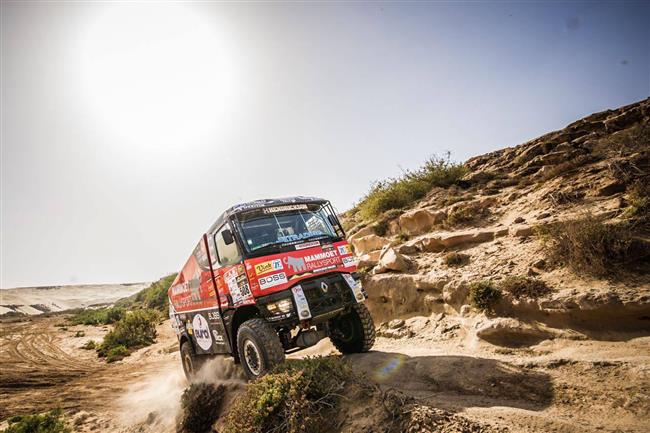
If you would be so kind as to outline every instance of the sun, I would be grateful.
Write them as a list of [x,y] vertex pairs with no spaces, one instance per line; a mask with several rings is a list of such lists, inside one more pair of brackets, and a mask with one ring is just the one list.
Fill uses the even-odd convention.
[[84,106],[103,130],[112,135],[128,151],[149,151],[153,149],[180,148],[211,137],[224,121],[224,117],[237,101],[232,92],[236,89],[233,57],[223,31],[216,22],[204,19],[190,5],[179,3],[154,4],[138,3],[118,3],[94,5],[79,42],[77,78],[79,93],[84,101]]

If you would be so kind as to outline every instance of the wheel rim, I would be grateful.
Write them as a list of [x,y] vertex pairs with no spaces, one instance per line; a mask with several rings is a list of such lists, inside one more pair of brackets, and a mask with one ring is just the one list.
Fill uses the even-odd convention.
[[261,356],[259,351],[257,347],[252,340],[246,340],[244,343],[244,356],[246,364],[248,368],[255,376],[259,376],[261,372],[262,366]]
[[348,342],[352,340],[354,336],[354,326],[353,321],[350,316],[341,318],[337,322],[337,329],[339,336],[340,340]]

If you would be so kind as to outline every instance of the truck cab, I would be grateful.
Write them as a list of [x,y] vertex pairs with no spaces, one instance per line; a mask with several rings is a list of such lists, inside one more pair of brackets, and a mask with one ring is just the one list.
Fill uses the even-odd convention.
[[307,197],[259,200],[234,206],[225,211],[202,237],[169,289],[170,317],[178,338],[184,372],[190,381],[204,362],[216,355],[229,355],[242,364],[245,374],[251,379],[261,376],[276,364],[284,361],[286,354],[314,345],[323,338],[329,338],[341,353],[366,352],[374,345],[375,334],[373,321],[364,303],[366,295],[356,275],[356,261],[339,220],[331,204],[327,200]]

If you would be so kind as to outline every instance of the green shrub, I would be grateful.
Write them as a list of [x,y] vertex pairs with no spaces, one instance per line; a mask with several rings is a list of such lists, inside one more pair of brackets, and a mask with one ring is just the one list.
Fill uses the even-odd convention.
[[94,350],[97,348],[97,344],[94,340],[90,340],[87,342],[82,346],[81,345],[81,349],[88,350]]
[[405,242],[409,240],[410,239],[410,235],[408,233],[404,232],[401,232],[397,234],[397,239],[401,242]]
[[111,308],[93,309],[81,310],[77,311],[73,316],[68,319],[73,325],[89,325],[93,326],[111,324],[117,322],[124,316],[125,312],[124,308],[118,307],[113,307]]
[[607,224],[603,219],[590,216],[586,216],[579,219],[557,223],[540,229],[539,233],[547,255],[551,262],[567,266],[575,272],[595,277],[603,277],[617,274],[622,268],[629,268],[640,260],[647,258],[648,253],[640,242],[634,240],[631,226],[625,223],[613,224]]
[[450,252],[443,257],[443,262],[448,266],[454,267],[457,266],[461,266],[465,264],[469,261],[469,255],[461,253],[454,252]]
[[470,303],[476,308],[483,311],[492,311],[494,306],[501,299],[501,292],[494,285],[491,281],[485,280],[470,284],[469,291],[469,295]]
[[358,205],[359,214],[364,219],[372,219],[384,212],[393,209],[400,209],[423,197],[434,187],[449,187],[459,180],[468,170],[461,164],[452,162],[448,153],[446,158],[432,156],[420,169],[406,171],[402,177],[376,182]]
[[85,336],[85,332],[83,331],[77,331],[74,336],[74,337],[78,338],[83,337]]
[[372,226],[374,233],[379,236],[384,236],[388,231],[389,225],[389,221],[387,220],[383,220],[376,223],[376,224]]
[[[116,323],[115,328],[105,335],[102,343],[97,350],[100,357],[107,357],[112,349],[122,346],[127,349],[127,353],[138,348],[150,345],[154,343],[156,338],[156,324],[160,318],[159,313],[154,310],[138,310],[127,313],[121,320]],[[118,352],[122,351],[119,348]]]
[[515,299],[527,298],[536,299],[545,295],[551,292],[551,290],[544,281],[534,278],[523,276],[511,276],[504,279],[499,285],[501,291],[510,293]]
[[2,433],[69,433],[70,431],[65,422],[61,418],[63,412],[59,409],[55,409],[44,414],[40,414],[21,416],[15,416],[8,419],[8,427]]
[[225,433],[258,433],[274,431],[292,433],[325,432],[334,430],[332,414],[336,409],[343,386],[353,378],[350,366],[339,358],[313,358],[286,362],[275,367],[272,372],[248,385],[244,394],[238,397],[227,416]]
[[213,424],[218,419],[226,388],[222,385],[217,385],[206,383],[193,383],[183,393],[181,397],[181,405],[182,411],[177,430],[180,433],[202,433],[210,431]]
[[168,313],[169,304],[168,297],[168,290],[175,278],[177,274],[173,273],[160,279],[131,297],[123,299],[117,302],[115,305],[129,309],[141,308],[152,309],[156,310],[165,315]]
[[129,355],[129,350],[123,345],[118,345],[112,347],[107,351],[105,356],[108,363],[111,363],[120,360]]

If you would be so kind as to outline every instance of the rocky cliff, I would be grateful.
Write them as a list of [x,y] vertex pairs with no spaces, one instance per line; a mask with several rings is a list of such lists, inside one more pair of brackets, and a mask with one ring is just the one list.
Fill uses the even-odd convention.
[[[364,284],[369,296],[368,303],[383,335],[401,337],[415,335],[423,317],[440,332],[459,326],[485,340],[499,344],[525,344],[561,334],[579,338],[586,335],[611,335],[620,332],[647,332],[650,328],[650,265],[648,259],[648,193],[650,182],[650,98],[634,104],[594,114],[553,132],[519,145],[472,158],[464,163],[467,174],[448,188],[434,188],[423,198],[407,208],[389,211],[372,221],[363,221],[354,209],[343,218],[350,229],[351,240],[364,272]],[[574,242],[577,235],[581,240],[558,261],[551,244],[555,244],[555,253],[567,239]]]

